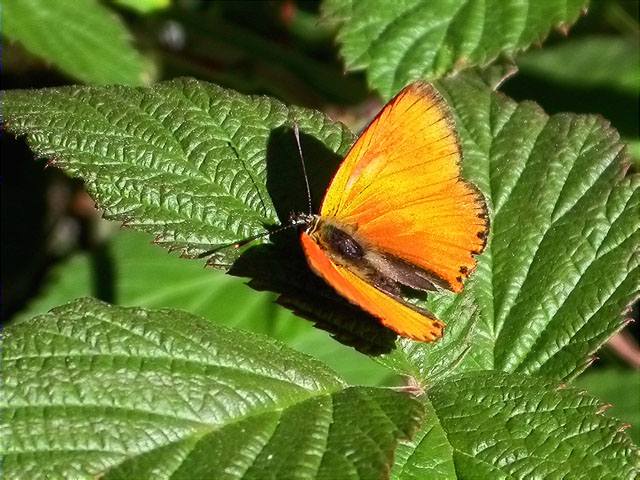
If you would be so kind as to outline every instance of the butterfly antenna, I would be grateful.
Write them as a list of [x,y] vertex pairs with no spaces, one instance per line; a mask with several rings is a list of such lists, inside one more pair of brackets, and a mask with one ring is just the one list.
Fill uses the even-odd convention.
[[301,163],[305,182],[307,195],[308,205],[308,213],[312,215],[312,202],[309,182],[304,159],[302,151],[300,139],[299,130],[297,123],[294,123],[293,128]]
[[227,248],[233,248],[237,249],[242,247],[254,241],[269,235],[273,234],[278,233],[284,230],[295,227],[296,225],[292,223],[289,223],[278,228],[257,234],[246,238],[236,242],[225,244],[218,245],[213,248],[202,253],[198,254],[196,258],[204,258],[212,255],[218,252]]
[[[287,229],[297,227],[297,224],[292,222],[275,229],[252,236],[246,238],[236,242],[218,245],[213,248],[203,252],[197,255],[197,258],[204,258],[212,255],[222,250],[229,248],[240,248],[254,241],[269,235],[277,233]],[[308,205],[308,210],[309,214],[312,214],[312,202],[309,182],[301,146],[298,124],[294,123],[293,128],[304,177],[307,195]]]

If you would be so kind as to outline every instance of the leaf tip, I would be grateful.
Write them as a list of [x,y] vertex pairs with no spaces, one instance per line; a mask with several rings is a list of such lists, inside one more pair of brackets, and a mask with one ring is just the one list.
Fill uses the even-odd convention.
[[613,406],[613,404],[609,403],[604,403],[606,404],[603,404],[596,410],[596,414],[601,415],[603,414]]
[[623,432],[628,429],[631,428],[632,425],[629,423],[623,423],[618,427],[617,432]]
[[406,385],[398,387],[393,387],[393,390],[400,392],[406,393],[412,396],[416,397],[420,397],[425,394],[426,391],[425,388],[418,379],[413,376],[407,376]]
[[571,26],[567,23],[561,22],[556,27],[556,31],[560,32],[559,33],[565,37],[567,37],[569,33],[570,27]]

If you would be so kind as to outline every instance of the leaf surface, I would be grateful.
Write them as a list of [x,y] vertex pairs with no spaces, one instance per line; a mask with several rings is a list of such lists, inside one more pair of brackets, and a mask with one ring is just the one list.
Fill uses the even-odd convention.
[[3,34],[10,39],[21,43],[28,51],[55,65],[65,73],[84,82],[94,84],[113,84],[136,85],[148,83],[150,77],[148,65],[131,44],[130,35],[116,15],[95,0],[57,0],[53,2],[46,0],[4,0],[1,8]]
[[395,479],[441,478],[454,479],[488,478],[505,479],[546,478],[605,479],[633,479],[640,471],[640,453],[622,429],[619,421],[604,415],[599,401],[571,388],[557,388],[553,381],[524,375],[498,372],[474,372],[456,376],[439,383],[428,392],[427,420],[423,428],[412,441],[400,447],[393,473]]
[[500,55],[511,56],[536,42],[541,42],[553,27],[565,29],[576,21],[582,9],[586,8],[588,0],[546,0],[542,2],[531,0],[402,0],[395,1],[376,0],[324,0],[324,15],[327,20],[338,25],[337,39],[347,68],[351,70],[365,70],[369,84],[387,99],[412,80],[421,79],[432,81],[469,67],[486,65]]
[[[517,103],[502,94],[492,92],[471,76],[442,81],[439,85],[456,114],[465,157],[463,173],[484,191],[490,211],[491,230],[487,248],[479,260],[477,270],[462,294],[471,298],[479,316],[468,341],[470,347],[460,369],[494,369],[512,372],[539,373],[559,378],[571,378],[588,366],[591,354],[614,332],[625,324],[624,313],[637,292],[640,279],[640,177],[628,172],[630,159],[616,131],[601,117],[569,114],[547,115],[532,102]],[[419,365],[421,371],[409,370],[429,383],[435,380],[433,368],[443,361],[434,357],[427,366],[422,360],[445,346],[419,345],[402,341],[404,353],[395,352],[387,363],[396,367],[401,363]],[[449,318],[460,299],[447,308],[450,296],[437,300],[442,318]],[[456,331],[467,331],[461,327],[450,327],[454,333],[450,341],[458,344]],[[397,355],[409,357],[400,361]]]
[[86,298],[53,310],[49,313],[5,329],[3,341],[3,411],[4,453],[3,472],[6,478],[203,478],[242,479],[290,476],[294,478],[341,478],[378,479],[388,471],[398,438],[409,438],[419,425],[423,411],[421,403],[407,394],[369,387],[348,387],[324,365],[262,336],[216,327],[198,317],[172,310],[152,311],[111,306]]
[[[284,197],[282,208],[306,209],[304,191],[290,187],[304,184],[297,157],[282,157],[284,142],[293,154],[295,143],[292,128],[296,122],[302,132],[311,132],[323,154],[332,155],[334,151],[345,151],[353,137],[341,124],[331,122],[319,112],[285,105],[267,97],[247,96],[206,83],[188,79],[158,83],[151,88],[135,89],[117,86],[100,88],[78,87],[32,91],[11,91],[6,94],[6,117],[10,129],[19,134],[25,133],[32,148],[72,175],[82,177],[107,218],[119,220],[155,235],[156,241],[174,247],[181,246],[193,255],[258,234],[267,233],[266,227],[279,224],[278,214],[286,218],[291,211],[276,211],[271,197]],[[222,264],[238,257],[238,249],[226,249],[217,258]],[[327,164],[313,162],[310,176],[319,167]]]
[[[148,234],[124,230],[115,235],[103,248],[100,253],[79,253],[54,268],[41,294],[12,321],[19,322],[47,312],[54,307],[82,297],[93,296],[121,305],[148,308],[176,308],[201,317],[218,324],[269,336],[283,342],[294,349],[318,358],[351,384],[364,385],[379,385],[393,375],[388,369],[366,356],[331,339],[324,331],[314,328],[311,323],[299,321],[292,313],[274,303],[275,294],[265,292],[257,293],[245,285],[245,279],[230,276],[210,268],[204,269],[200,261],[180,259],[151,244]],[[110,299],[101,286],[106,285],[114,294]]]

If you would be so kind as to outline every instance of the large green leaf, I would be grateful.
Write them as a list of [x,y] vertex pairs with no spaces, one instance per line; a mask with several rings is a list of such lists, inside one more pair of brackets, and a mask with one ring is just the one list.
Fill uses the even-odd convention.
[[565,29],[577,19],[581,11],[586,8],[589,0],[438,0],[324,0],[324,17],[338,24],[338,40],[347,68],[353,70],[365,70],[369,84],[387,98],[411,81],[422,78],[430,81],[469,67],[486,65],[500,55],[512,55],[534,43],[542,41],[553,27]]
[[[391,372],[370,358],[333,340],[324,332],[315,328],[308,322],[297,321],[290,312],[274,304],[275,295],[268,293],[257,293],[244,285],[245,279],[236,278],[212,269],[204,269],[201,262],[180,259],[151,244],[147,234],[123,230],[97,252],[77,254],[54,268],[42,293],[12,321],[17,322],[27,320],[54,307],[81,297],[98,296],[106,300],[105,290],[113,292],[112,302],[120,305],[150,308],[175,308],[200,316],[218,324],[268,335],[285,343],[292,348],[316,357],[340,374],[349,383],[361,385],[378,385],[391,378]],[[102,288],[106,283],[110,287]]]
[[[475,276],[468,284],[463,295],[470,296],[477,305],[478,318],[471,335],[469,353],[461,365],[462,369],[479,368],[543,374],[563,378],[572,377],[587,365],[593,352],[615,331],[624,325],[623,313],[637,290],[640,279],[640,177],[626,174],[630,161],[617,133],[601,117],[565,114],[549,116],[531,102],[516,103],[503,95],[489,91],[479,80],[456,78],[438,84],[456,113],[465,156],[464,171],[485,193],[492,216],[491,236]],[[427,355],[436,355],[444,346],[419,345],[403,341],[403,352],[395,352],[388,362],[395,367],[402,364],[420,365],[418,375],[427,383],[433,380],[432,368],[442,361],[434,357],[427,366],[422,360]],[[449,318],[446,308],[441,317]],[[466,330],[456,327],[453,332]]]
[[[219,246],[223,247],[256,234],[266,234],[271,226],[287,222],[290,212],[307,210],[306,192],[292,128],[299,125],[310,180],[312,197],[317,207],[335,167],[354,137],[343,125],[331,121],[319,112],[285,105],[267,97],[247,96],[206,83],[188,79],[181,79],[142,89],[122,87],[73,87],[35,91],[8,91],[5,95],[5,119],[7,127],[18,134],[26,133],[32,149],[71,174],[82,177],[107,218],[118,219],[133,227],[155,234],[155,241],[193,256]],[[337,295],[308,270],[293,230],[274,236],[274,244],[253,246],[234,266],[234,275],[252,278],[252,287],[279,291],[282,302],[311,318],[343,340],[366,352],[389,351],[396,336],[362,311]],[[244,253],[244,249],[222,248],[209,261],[227,266]]]
[[427,421],[414,440],[400,446],[392,476],[396,479],[418,479],[422,478],[463,479],[489,478],[496,479],[559,478],[586,479],[634,479],[640,471],[640,452],[633,445],[617,420],[603,415],[604,409],[599,401],[571,388],[558,388],[549,380],[522,375],[496,372],[476,372],[453,377],[436,385],[428,392]]
[[[464,171],[486,194],[492,219],[492,229],[487,249],[462,298],[433,295],[437,312],[450,324],[445,341],[432,346],[403,341],[405,351],[394,354],[393,367],[422,378],[450,373],[457,364],[463,369],[496,369],[570,377],[585,367],[592,353],[623,323],[621,314],[637,288],[639,277],[640,193],[638,176],[625,175],[629,160],[615,131],[600,117],[563,114],[550,117],[532,102],[516,103],[470,77],[459,77],[439,84],[456,113],[465,156]],[[352,137],[343,126],[331,122],[320,113],[284,105],[268,98],[243,96],[199,81],[177,80],[146,89],[108,88],[77,88],[5,93],[5,111],[9,130],[26,134],[32,148],[69,172],[82,177],[108,216],[127,220],[130,225],[158,234],[158,241],[195,253],[265,231],[265,226],[285,220],[290,211],[307,208],[291,126],[295,122],[301,126],[315,202],[319,200],[341,152],[345,151]],[[328,322],[337,336],[371,353],[389,352],[394,336],[356,308],[337,296],[307,268],[295,235],[272,235],[273,242],[248,249],[233,266],[234,274],[252,278],[252,286],[284,293],[282,303],[320,322]],[[221,261],[232,261],[240,251],[233,249],[221,251]]]
[[86,83],[138,85],[146,83],[150,80],[149,68],[138,52],[131,46],[129,35],[124,26],[118,18],[96,0],[3,0],[1,11],[2,34],[12,40],[20,42],[27,50],[60,68],[63,72]]
[[[98,88],[78,87],[32,91],[7,91],[5,99],[5,115],[8,128],[19,134],[27,133],[29,143],[39,155],[50,157],[55,164],[71,174],[83,178],[107,218],[119,220],[155,235],[158,243],[184,247],[188,254],[196,254],[264,232],[265,226],[279,224],[278,214],[288,216],[287,208],[306,209],[304,182],[297,156],[283,157],[285,144],[294,152],[293,124],[297,123],[301,131],[312,133],[327,163],[335,151],[344,152],[354,138],[346,128],[330,121],[318,112],[285,105],[268,97],[246,96],[206,83],[188,79],[181,79],[142,89],[134,89],[118,86]],[[220,263],[236,258],[238,250],[233,248],[221,251]],[[328,164],[311,162],[312,174]],[[274,206],[274,200],[280,200],[279,211]],[[319,174],[310,176],[318,182]]]
[[199,318],[173,310],[154,311],[110,306],[93,300],[81,300],[5,329],[2,348],[3,388],[2,392],[3,478],[173,478],[340,478],[379,479],[389,470],[398,438],[408,438],[416,429],[422,415],[422,404],[410,396],[387,389],[347,386],[322,364],[261,336],[217,327]]

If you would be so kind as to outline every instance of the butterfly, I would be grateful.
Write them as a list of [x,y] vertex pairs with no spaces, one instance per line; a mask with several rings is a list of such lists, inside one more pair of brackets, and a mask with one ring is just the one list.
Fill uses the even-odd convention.
[[435,341],[443,335],[444,323],[429,312],[405,300],[403,290],[407,288],[423,291],[442,289],[457,292],[462,290],[464,281],[476,267],[476,256],[484,251],[489,229],[489,219],[484,197],[474,185],[461,177],[461,149],[453,118],[447,104],[434,87],[424,82],[416,82],[407,86],[390,101],[371,122],[349,150],[327,189],[319,214],[303,213],[291,214],[290,223],[300,228],[300,242],[310,268],[341,295],[375,317],[385,326],[402,336],[425,342]]

